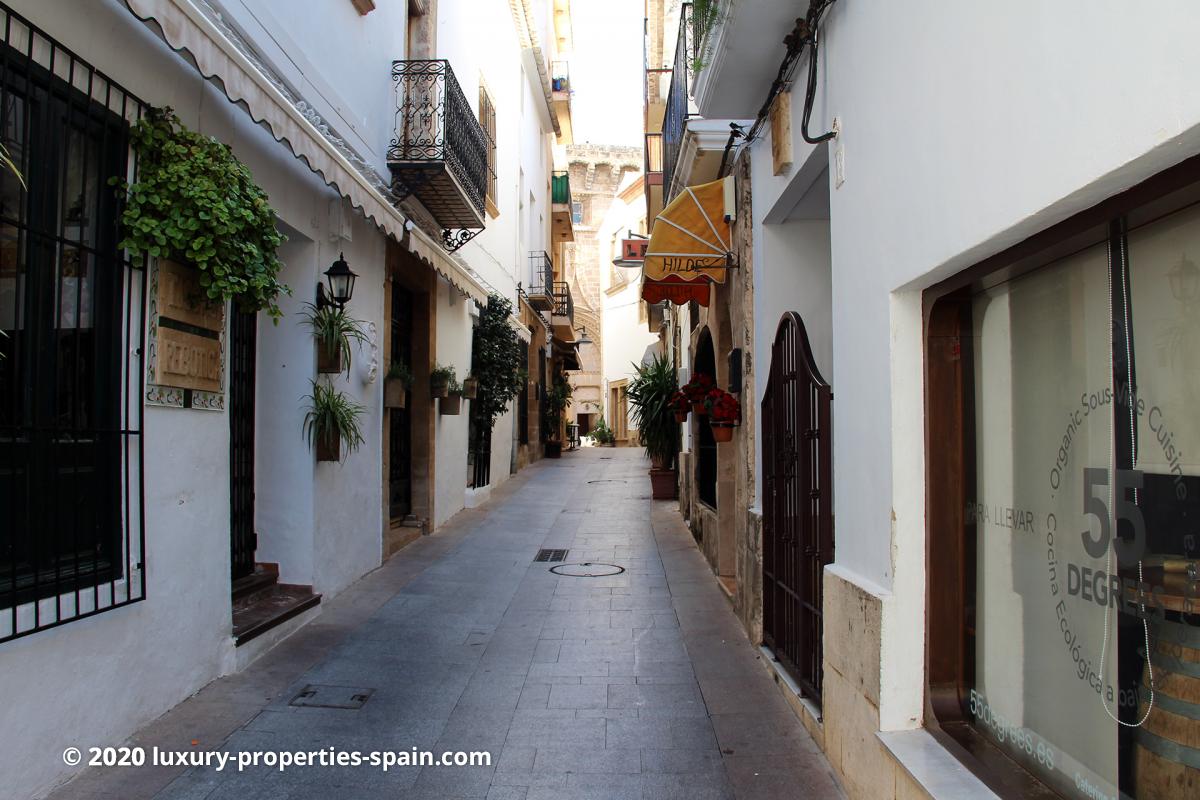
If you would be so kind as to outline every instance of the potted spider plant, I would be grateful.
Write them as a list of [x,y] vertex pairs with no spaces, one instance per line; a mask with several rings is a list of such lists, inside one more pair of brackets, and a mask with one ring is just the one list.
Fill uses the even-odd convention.
[[407,393],[414,381],[414,377],[405,363],[397,361],[392,363],[385,378],[384,387],[384,404],[386,408],[397,409],[402,409],[406,407],[406,401]]
[[365,408],[352,400],[346,395],[329,384],[313,381],[311,394],[306,396],[309,406],[305,416],[304,431],[310,450],[315,450],[318,461],[339,461],[343,459],[342,448],[344,444],[347,455],[355,450],[364,442],[360,420]]
[[461,412],[461,404],[463,396],[463,386],[458,382],[456,377],[452,374],[448,382],[446,394],[439,401],[439,410],[442,415],[459,415]]
[[652,496],[656,499],[672,499],[676,496],[677,482],[675,459],[679,449],[679,426],[675,419],[671,401],[679,389],[674,368],[665,356],[656,355],[650,364],[634,365],[636,374],[626,389],[632,419],[638,430],[640,440],[651,463]]
[[368,340],[360,322],[347,314],[345,310],[332,305],[319,306],[307,302],[302,313],[303,323],[311,329],[318,345],[317,356],[317,372],[323,374],[337,374],[349,369],[351,362],[351,341],[360,345]]
[[457,385],[456,369],[452,366],[444,366],[437,364],[431,372],[430,381],[431,396],[434,398],[445,398],[448,394],[451,384]]

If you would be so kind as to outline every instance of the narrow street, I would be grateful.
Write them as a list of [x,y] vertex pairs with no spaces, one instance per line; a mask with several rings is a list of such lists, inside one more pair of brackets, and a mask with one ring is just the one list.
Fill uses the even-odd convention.
[[[672,503],[653,503],[640,449],[591,448],[539,463],[498,488],[487,505],[460,513],[437,535],[422,539],[328,604],[320,618],[241,673],[219,680],[134,737],[146,749],[250,751],[377,750],[484,751],[492,754],[492,767],[309,767],[273,768],[91,768],[53,798],[163,798],[195,800],[266,798],[504,798],[817,798],[841,796],[825,760],[787,705],[733,613]],[[296,707],[289,702],[310,684],[373,690],[358,710]],[[541,548],[567,549],[566,563],[601,562],[622,566],[624,573],[610,577],[560,577],[533,559]]]

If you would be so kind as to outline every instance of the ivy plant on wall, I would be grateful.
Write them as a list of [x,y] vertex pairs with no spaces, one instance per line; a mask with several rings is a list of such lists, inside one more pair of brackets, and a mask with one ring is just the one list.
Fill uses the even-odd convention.
[[505,412],[510,401],[525,387],[526,347],[508,321],[512,311],[512,301],[492,293],[485,308],[481,309],[479,322],[473,331],[472,376],[478,379],[477,397],[472,401],[472,411],[477,423],[490,433],[498,416]]
[[266,310],[277,322],[282,314],[275,301],[280,292],[291,292],[277,277],[281,267],[275,252],[284,239],[276,230],[275,215],[263,190],[255,184],[249,171],[222,142],[183,127],[170,108],[152,109],[131,129],[131,143],[138,157],[138,175],[133,185],[114,177],[110,182],[126,194],[121,220],[125,239],[119,245],[134,254],[185,262],[199,269],[199,281],[210,300],[234,300],[246,311]]

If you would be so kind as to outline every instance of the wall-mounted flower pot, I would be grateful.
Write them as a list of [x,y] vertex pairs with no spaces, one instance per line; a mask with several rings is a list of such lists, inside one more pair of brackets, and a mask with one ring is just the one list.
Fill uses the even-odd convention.
[[316,456],[318,462],[335,462],[340,461],[340,438],[335,434],[331,434],[317,437],[316,442]]
[[406,407],[407,387],[402,379],[394,378],[385,379],[384,388],[384,404],[386,408],[393,409],[402,409]]
[[317,356],[317,371],[321,374],[337,374],[342,372],[342,365],[341,350],[336,346],[331,346],[318,341]]
[[462,396],[459,394],[448,394],[439,400],[439,410],[442,415],[459,415],[461,412],[461,406]]
[[430,389],[432,398],[444,398],[448,396],[449,384],[448,379],[432,376],[430,382]]
[[733,435],[734,423],[712,422],[711,429],[715,442],[728,442],[732,441]]
[[468,399],[476,399],[478,392],[479,382],[477,378],[471,377],[463,379],[463,387],[462,396]]
[[562,444],[558,441],[549,440],[545,442],[544,449],[545,457],[550,458],[561,458],[561,452]]
[[689,412],[685,411],[675,411],[674,416],[677,423],[682,423],[686,421],[688,417]]
[[670,500],[676,498],[677,488],[677,471],[673,469],[652,469],[649,471],[652,487],[652,498],[658,500]]
[[692,410],[694,414],[701,415],[705,415],[707,412],[706,406],[702,403],[692,403]]

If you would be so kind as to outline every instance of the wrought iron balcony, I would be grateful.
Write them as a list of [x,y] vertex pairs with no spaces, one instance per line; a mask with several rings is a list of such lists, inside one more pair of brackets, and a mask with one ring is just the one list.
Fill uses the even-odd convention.
[[692,3],[684,3],[681,9],[673,67],[662,126],[663,176],[664,191],[669,192],[676,167],[690,110],[689,92],[692,81],[693,51],[692,44]]
[[533,251],[529,253],[530,271],[530,282],[527,294],[531,306],[540,311],[551,311],[555,308],[554,289],[555,285],[553,264],[550,255],[542,251]]
[[[574,319],[574,310],[572,294],[568,283],[564,281],[557,281],[553,283],[553,293],[554,301],[553,316],[559,318],[565,317],[573,327]],[[561,324],[557,319],[555,325]]]
[[484,228],[486,195],[489,176],[488,153],[492,146],[487,133],[478,121],[447,60],[404,60],[393,62],[392,71],[396,104],[395,126],[387,157],[395,189],[402,198],[412,195],[419,199],[443,228],[443,239],[447,249],[455,250]]

